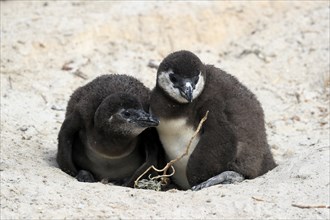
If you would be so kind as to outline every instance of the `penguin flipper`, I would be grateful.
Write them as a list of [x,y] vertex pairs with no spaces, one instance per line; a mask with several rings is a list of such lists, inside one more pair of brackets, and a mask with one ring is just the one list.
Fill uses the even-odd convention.
[[242,182],[245,178],[240,174],[234,171],[226,171],[219,174],[193,187],[192,188],[193,191],[197,191],[214,185],[223,184],[229,184],[237,182]]
[[72,176],[76,176],[78,172],[73,162],[73,157],[72,152],[73,148],[73,144],[76,133],[79,131],[81,122],[80,117],[78,113],[73,112],[73,113],[66,117],[61,127],[58,137],[58,150],[56,158],[56,160],[61,170],[67,173]]

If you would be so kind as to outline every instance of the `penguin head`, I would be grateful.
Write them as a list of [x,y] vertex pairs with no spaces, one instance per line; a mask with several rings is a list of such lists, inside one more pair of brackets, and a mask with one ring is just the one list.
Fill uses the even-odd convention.
[[169,96],[176,101],[180,103],[190,103],[199,96],[202,92],[204,88],[205,80],[205,66],[197,56],[191,52],[187,51],[178,51],[168,55],[161,63],[158,69],[157,74],[157,85]]
[[98,108],[95,113],[94,120],[94,124],[96,128],[100,131],[102,131],[106,134],[115,134],[123,136],[135,136],[139,135],[142,131],[149,127],[156,127],[159,123],[158,119],[149,113],[144,110],[141,103],[137,98],[128,94],[121,93],[117,93],[109,96],[103,100]]

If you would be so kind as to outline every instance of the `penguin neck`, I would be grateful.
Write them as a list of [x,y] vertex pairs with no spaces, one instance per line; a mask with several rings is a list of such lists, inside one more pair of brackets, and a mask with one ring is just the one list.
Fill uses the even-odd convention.
[[138,140],[137,136],[127,135],[115,133],[101,133],[96,130],[93,130],[92,134],[89,138],[89,145],[92,150],[101,155],[108,158],[114,159],[118,158],[118,159],[126,156],[132,153],[137,145]]
[[[179,118],[183,117],[187,115],[189,110],[194,103],[195,102],[189,103],[180,103],[176,101],[172,98],[164,91],[158,86],[156,86],[153,91],[151,97],[151,104],[152,112],[159,117],[166,118],[169,116],[172,118]],[[153,104],[153,103],[157,103],[158,104]]]

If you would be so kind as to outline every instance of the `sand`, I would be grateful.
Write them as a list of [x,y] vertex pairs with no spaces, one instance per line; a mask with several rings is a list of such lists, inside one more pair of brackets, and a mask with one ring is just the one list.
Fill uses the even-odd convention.
[[[73,1],[1,1],[1,219],[198,219],[330,219],[329,198],[329,136],[329,101],[330,97],[329,54],[329,1],[280,1],[272,2],[264,1],[246,2],[242,1],[186,2],[113,2],[99,1],[93,2]],[[85,84],[101,74],[112,73],[124,73],[135,76],[151,89],[155,84],[156,69],[148,67],[149,62],[159,63],[167,54],[180,49],[191,50],[199,56],[203,62],[215,65],[235,76],[256,94],[265,111],[268,139],[276,160],[279,166],[261,177],[236,184],[214,186],[197,192],[172,190],[167,192],[134,189],[97,183],[81,183],[61,171],[56,164],[57,136],[64,117],[67,102],[74,89]]]

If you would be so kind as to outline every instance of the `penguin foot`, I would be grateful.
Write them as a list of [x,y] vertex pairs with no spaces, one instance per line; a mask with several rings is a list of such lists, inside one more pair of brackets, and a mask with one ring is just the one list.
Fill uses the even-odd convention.
[[77,175],[76,178],[79,182],[95,182],[95,180],[92,174],[88,171],[84,170],[80,170]]
[[197,191],[214,185],[221,184],[229,184],[237,182],[242,182],[244,179],[244,177],[240,174],[236,172],[232,171],[226,171],[219,174],[197,185],[192,187],[192,188],[193,191]]

